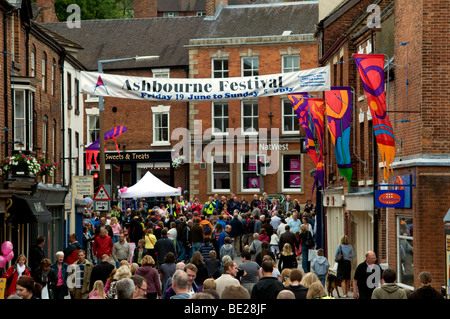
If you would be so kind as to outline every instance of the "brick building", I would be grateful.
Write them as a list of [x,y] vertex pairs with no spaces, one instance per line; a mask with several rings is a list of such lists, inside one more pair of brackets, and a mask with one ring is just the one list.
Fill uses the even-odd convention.
[[[399,285],[412,290],[418,286],[417,277],[421,271],[429,271],[433,276],[433,285],[438,289],[446,283],[446,251],[443,219],[448,210],[449,194],[449,132],[443,119],[448,105],[446,88],[449,80],[448,73],[448,35],[438,31],[442,26],[439,19],[445,16],[443,8],[449,9],[449,4],[438,1],[423,1],[418,4],[400,0],[390,1],[356,1],[348,0],[341,3],[319,22],[316,34],[319,41],[319,57],[321,65],[330,65],[332,70],[332,85],[352,86],[354,94],[354,100],[351,142],[353,174],[353,181],[350,185],[339,175],[334,159],[334,149],[329,138],[325,141],[327,156],[326,161],[331,164],[326,171],[328,184],[323,197],[336,198],[335,205],[326,204],[328,257],[332,259],[341,235],[349,235],[357,253],[355,264],[364,260],[364,251],[373,250],[377,253],[378,262],[397,271]],[[393,173],[388,180],[383,180],[383,164],[373,136],[373,127],[370,112],[353,57],[355,53],[373,53],[385,54],[385,84],[388,113],[394,132],[396,153],[393,165]],[[410,203],[401,208],[382,208],[375,206],[375,192],[383,184],[401,184],[408,185],[403,188],[410,196]],[[378,22],[373,20],[376,15],[366,9],[370,4],[375,4],[380,13]],[[442,82],[439,86],[432,84],[437,78]],[[405,252],[405,246],[414,250]]]
[[[314,164],[308,156],[300,153],[300,142],[301,132],[298,126],[298,120],[286,95],[274,97],[263,97],[256,100],[239,99],[222,102],[199,101],[190,103],[190,130],[193,137],[190,171],[190,193],[204,202],[214,195],[237,196],[240,201],[243,196],[250,203],[254,194],[288,195],[303,204],[310,198],[314,179],[310,175],[310,171],[314,169]],[[194,78],[227,77],[272,74],[315,68],[317,64],[317,43],[313,36],[314,24],[317,19],[317,2],[294,2],[288,3],[219,6],[214,16],[205,18],[204,25],[189,43],[190,70],[189,75]],[[271,163],[264,178],[256,176],[256,154],[264,154]],[[293,187],[289,182],[289,178],[293,173],[300,177],[300,182]],[[291,169],[290,161],[300,164]],[[243,134],[236,133],[240,129]]]
[[4,171],[2,177],[0,203],[0,212],[2,223],[0,230],[0,241],[8,240],[13,243],[15,255],[26,254],[38,235],[42,235],[47,239],[44,249],[47,256],[51,256],[57,251],[65,248],[65,234],[66,218],[64,208],[64,201],[68,190],[63,180],[61,161],[63,154],[63,135],[60,133],[68,128],[63,120],[64,110],[62,98],[64,70],[60,67],[65,60],[73,66],[76,60],[68,55],[67,51],[50,35],[32,20],[32,10],[30,1],[13,2],[0,1],[1,16],[3,22],[0,27],[2,36],[1,45],[4,52],[1,56],[2,69],[0,115],[4,128],[2,132],[0,154],[0,158],[20,153],[26,156],[43,157],[49,162],[59,163],[52,176],[36,176],[32,174],[21,174],[12,170]]
[[[77,59],[90,71],[97,71],[99,60],[110,60],[140,56],[159,56],[158,60],[131,60],[103,64],[103,72],[121,75],[132,75],[141,77],[188,78],[188,51],[183,47],[196,32],[203,18],[199,17],[181,17],[176,19],[158,18],[104,20],[92,20],[82,21],[81,26],[83,31],[67,28],[64,22],[43,25],[47,28],[84,48],[78,52]],[[128,130],[117,139],[118,153],[115,144],[112,140],[106,140],[105,164],[106,170],[106,185],[111,185],[112,195],[116,200],[119,188],[132,186],[148,171],[166,183],[187,190],[188,166],[176,170],[171,166],[173,146],[178,142],[179,136],[172,137],[174,129],[188,127],[188,106],[187,102],[147,101],[104,97],[104,126],[105,132],[119,125],[125,126]],[[85,121],[85,138],[83,143],[86,148],[99,137],[99,122],[98,97],[87,95],[85,101],[84,117]],[[118,34],[122,35],[117,41]]]

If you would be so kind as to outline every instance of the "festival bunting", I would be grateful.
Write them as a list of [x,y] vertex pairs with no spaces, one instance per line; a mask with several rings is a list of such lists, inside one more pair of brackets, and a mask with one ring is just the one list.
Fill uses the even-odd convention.
[[288,94],[288,97],[291,103],[299,121],[302,126],[304,130],[306,135],[305,142],[305,149],[306,151],[313,161],[316,167],[316,176],[313,188],[312,193],[313,194],[315,186],[317,180],[319,180],[323,188],[324,185],[323,161],[321,162],[316,150],[313,131],[310,126],[311,120],[311,115],[309,111],[307,93],[296,93],[294,94]]
[[354,54],[354,57],[371,112],[374,132],[379,150],[384,164],[384,179],[387,181],[390,175],[389,166],[392,174],[392,165],[395,155],[395,142],[391,123],[386,112],[385,88],[384,73],[384,55],[380,54],[370,54],[366,55],[360,54]]
[[352,109],[351,94],[351,87],[332,87],[330,91],[325,91],[325,96],[326,114],[328,126],[332,142],[335,148],[335,154],[337,166],[341,175],[345,177],[349,184],[352,180],[352,169],[349,142],[350,144],[351,107]]

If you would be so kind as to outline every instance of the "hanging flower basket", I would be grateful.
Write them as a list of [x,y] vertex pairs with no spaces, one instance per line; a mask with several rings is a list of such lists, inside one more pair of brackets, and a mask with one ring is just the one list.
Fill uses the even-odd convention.
[[40,170],[38,174],[40,176],[53,176],[55,170],[58,164],[59,163],[55,162],[47,161],[42,155],[38,155],[37,160],[40,166]]
[[182,155],[176,154],[176,155],[172,157],[172,168],[173,166],[175,170],[176,169],[184,165],[186,161],[186,158]]
[[31,177],[37,176],[41,171],[41,167],[37,159],[31,155],[27,155],[20,153],[15,154],[4,158],[1,163],[0,167],[2,176],[10,174],[14,176]]

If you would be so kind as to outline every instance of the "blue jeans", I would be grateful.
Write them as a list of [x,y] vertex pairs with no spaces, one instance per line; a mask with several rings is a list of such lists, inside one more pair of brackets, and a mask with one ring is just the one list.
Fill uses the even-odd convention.
[[202,243],[200,242],[193,242],[192,245],[192,254],[200,249]]
[[184,245],[183,242],[179,241],[177,241],[178,258],[178,261],[183,261],[186,255],[186,250]]

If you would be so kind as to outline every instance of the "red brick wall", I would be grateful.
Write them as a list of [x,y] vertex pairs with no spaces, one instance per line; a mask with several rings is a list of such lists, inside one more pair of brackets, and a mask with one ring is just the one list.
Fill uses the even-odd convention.
[[[317,67],[317,56],[318,52],[316,43],[306,44],[268,45],[238,47],[232,46],[221,48],[222,52],[229,54],[229,77],[241,77],[241,59],[239,52],[248,50],[259,51],[259,75],[280,73],[282,69],[282,58],[279,50],[286,50],[289,46],[293,49],[301,49],[300,56],[300,69],[308,69]],[[267,128],[268,132],[272,128],[278,128],[280,133],[280,140],[282,139],[281,130],[281,97],[265,97],[258,99],[258,111],[259,117],[258,128]],[[196,78],[211,78],[211,54],[217,53],[217,48],[212,49],[206,47],[198,49],[198,53],[191,56],[191,61],[198,61],[195,67]],[[304,153],[303,179],[303,193],[291,194],[291,198],[296,199],[303,205],[310,197],[314,180],[308,172],[315,167],[308,155]],[[194,170],[198,170],[198,178],[199,182],[192,190],[198,191],[198,196],[202,202],[207,201],[211,187],[207,184],[208,170],[199,168],[200,164],[193,164]],[[198,102],[194,108],[198,113],[193,119],[202,121],[202,135],[206,129],[211,129],[211,102]],[[237,150],[235,145],[234,152],[234,164],[231,172],[232,178],[231,193],[235,193],[239,199],[243,196],[250,202],[254,193],[240,193],[240,187],[237,176],[238,172]],[[241,128],[241,100],[229,100],[229,128]],[[277,179],[281,171],[276,174],[267,175],[264,179],[264,190],[269,194],[279,194],[280,190]],[[287,141],[290,150],[299,150],[300,146],[298,141]],[[272,121],[267,115],[273,113]],[[271,142],[269,137],[267,142]]]
[[[187,128],[187,111],[188,107],[186,102],[145,101],[132,99],[110,98],[104,97],[104,129],[108,130],[116,126],[121,125],[125,126],[128,130],[116,140],[121,147],[125,146],[127,150],[150,150],[155,151],[162,150],[166,151],[172,149],[177,143],[181,141],[181,137],[173,135],[174,140],[170,140],[171,146],[150,146],[153,142],[153,119],[151,107],[162,105],[170,105],[169,125],[171,137],[173,130],[180,128]],[[152,78],[153,76],[150,69],[136,69],[134,70],[116,70],[106,71],[115,74]],[[185,167],[175,171],[175,177],[174,186],[186,189],[186,176]],[[186,78],[187,74],[185,69],[177,68],[179,69],[170,69],[170,78]],[[106,150],[111,151],[116,150],[114,141],[106,140]],[[85,103],[85,108],[98,107],[98,104]],[[113,106],[118,110],[113,113]],[[86,128],[86,116],[84,120]],[[86,137],[84,143],[87,144]]]
[[[37,121],[33,124],[36,125],[35,133],[36,133],[34,146],[37,154],[42,154],[43,120],[44,116],[48,116],[48,130],[47,137],[48,149],[47,158],[53,160],[54,157],[58,163],[61,163],[62,151],[62,134],[61,111],[63,107],[67,107],[67,105],[62,105],[61,98],[61,75],[59,65],[59,54],[50,47],[31,34],[30,39],[29,56],[31,52],[33,44],[36,49],[36,78],[38,82],[35,94],[35,104],[34,108],[37,114]],[[41,82],[42,78],[42,66],[43,52],[46,52],[47,56],[46,71],[47,79],[46,92],[43,91]],[[59,165],[54,178],[54,183],[62,184],[62,166]],[[51,90],[52,80],[51,82],[52,66],[55,62],[55,74],[54,91],[52,96]],[[53,154],[53,146],[54,140],[53,131],[54,121],[56,121],[56,138],[55,145],[56,154]],[[25,60],[22,65],[25,67]],[[51,182],[48,178],[46,182]]]

